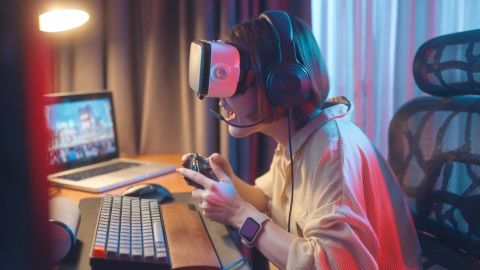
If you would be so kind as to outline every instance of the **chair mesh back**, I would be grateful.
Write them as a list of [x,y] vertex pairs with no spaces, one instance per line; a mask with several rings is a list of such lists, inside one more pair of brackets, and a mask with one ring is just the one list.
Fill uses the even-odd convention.
[[480,94],[480,30],[474,30],[447,35],[435,38],[423,44],[418,50],[415,57],[413,68],[415,80],[417,84],[423,91],[433,95],[442,96],[462,95],[471,94]]
[[425,260],[424,268],[439,264],[449,269],[480,269],[480,29],[438,37],[428,41],[420,47],[415,57],[413,69],[416,82],[423,91],[440,97],[423,97],[412,100],[399,109],[392,120],[389,131],[389,162],[394,172],[404,189],[411,212],[418,230]]
[[446,240],[453,245],[464,248],[480,257],[480,97],[467,96],[446,99],[434,97],[419,98],[408,103],[397,112],[391,123],[389,134],[389,162],[395,174],[402,185],[407,196],[407,200],[418,228]]

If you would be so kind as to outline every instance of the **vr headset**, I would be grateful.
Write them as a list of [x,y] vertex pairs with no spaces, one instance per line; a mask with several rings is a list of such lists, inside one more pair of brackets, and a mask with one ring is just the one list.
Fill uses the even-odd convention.
[[222,41],[211,41],[202,40],[192,42],[190,48],[189,71],[189,84],[191,89],[195,91],[200,99],[206,96],[211,97],[229,97],[234,95],[240,78],[240,55],[238,50],[235,46],[227,44]]
[[[276,51],[277,56],[275,60],[264,73],[266,95],[271,104],[275,106],[281,106],[292,107],[301,105],[308,97],[311,91],[310,78],[307,68],[297,59],[293,34],[292,23],[288,14],[283,11],[266,11],[260,15],[259,19],[265,20],[269,25],[276,40],[272,49]],[[197,94],[200,99],[207,97],[215,97],[219,98],[230,97],[237,93],[237,88],[240,83],[248,86],[254,76],[252,71],[245,72],[240,70],[240,53],[236,47],[221,41],[211,41],[201,40],[191,42],[189,64],[189,85]]]

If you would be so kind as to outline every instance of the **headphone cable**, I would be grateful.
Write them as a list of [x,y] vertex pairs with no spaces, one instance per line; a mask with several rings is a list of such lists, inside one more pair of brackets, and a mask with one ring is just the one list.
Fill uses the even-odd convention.
[[290,160],[291,180],[291,192],[290,205],[288,219],[288,230],[289,234],[291,230],[290,228],[291,216],[293,206],[294,190],[294,171],[292,147],[291,134],[291,125],[292,113],[292,109],[293,108],[289,107],[288,128],[288,140],[289,148]]

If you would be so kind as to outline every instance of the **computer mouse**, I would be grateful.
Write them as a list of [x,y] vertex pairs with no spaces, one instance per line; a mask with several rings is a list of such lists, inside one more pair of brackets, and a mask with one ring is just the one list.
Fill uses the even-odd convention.
[[143,199],[154,199],[161,203],[167,203],[173,201],[174,199],[171,193],[168,189],[161,185],[152,183],[145,184],[140,184],[129,187],[122,195],[124,196],[137,197]]

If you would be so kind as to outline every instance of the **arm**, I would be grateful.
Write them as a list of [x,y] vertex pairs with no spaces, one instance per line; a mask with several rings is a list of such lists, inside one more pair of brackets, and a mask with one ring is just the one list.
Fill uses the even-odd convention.
[[256,246],[262,253],[266,257],[274,264],[280,268],[285,270],[289,256],[289,250],[291,245],[293,241],[296,237],[280,227],[270,220],[268,220],[264,225],[263,232],[259,236],[257,240]]
[[[260,232],[255,241],[255,245],[262,253],[266,257],[274,264],[280,268],[285,269],[289,255],[289,249],[292,242],[296,237],[277,225],[271,220],[266,220],[263,224]],[[253,208],[245,207],[243,211],[238,213],[232,226],[239,230],[248,216],[249,217],[259,214],[258,210]]]
[[[279,227],[272,221],[266,221],[255,243],[258,248],[266,257],[280,268],[293,269],[377,269],[376,254],[379,250],[376,236],[366,218],[350,208],[334,204],[318,208],[307,218],[303,231],[304,237],[296,237]],[[220,182],[216,182],[197,172],[182,168],[176,169],[179,173],[191,179],[205,187],[205,190],[197,189],[193,191],[192,196],[201,200],[200,207],[203,211],[204,216],[214,221],[229,225],[239,229],[247,217],[261,213],[253,205],[243,200],[236,191],[232,180],[224,173],[218,171],[218,166],[212,166],[217,176],[219,175]]]
[[341,206],[329,205],[329,206],[318,209],[309,217],[304,229],[304,237],[294,239],[291,244],[286,269],[370,269],[374,270],[379,268],[377,260],[381,252],[377,236],[367,219],[363,215],[358,215],[350,208],[343,205]]
[[261,189],[255,186],[249,184],[245,182],[236,176],[232,177],[232,181],[237,191],[244,200],[251,204],[257,209],[261,212],[265,212],[267,209],[268,200],[267,198]]
[[[255,245],[271,262],[281,269],[378,269],[377,258],[379,249],[377,237],[367,219],[345,206],[329,205],[318,209],[308,217],[304,231],[304,237],[298,237],[291,234],[270,220],[263,223],[262,229],[256,240]],[[246,205],[234,214],[231,219],[233,228],[240,229],[247,217],[256,215],[260,212],[246,202]]]
[[[250,185],[244,182],[236,176],[230,178],[217,164],[213,163],[212,168],[221,182],[216,182],[197,172],[182,168],[177,169],[177,172],[191,179],[204,187],[206,189],[197,189],[192,192],[193,197],[201,200],[200,207],[203,211],[203,215],[208,218],[215,221],[232,226],[237,229],[240,229],[247,217],[258,214],[265,210],[267,205],[267,198],[260,188]],[[264,255],[275,264],[284,268],[287,261],[290,244],[295,237],[277,225],[270,219],[263,223],[263,228],[256,241],[257,246]],[[259,205],[261,210],[257,209],[255,204]],[[243,196],[239,195],[243,193]]]

